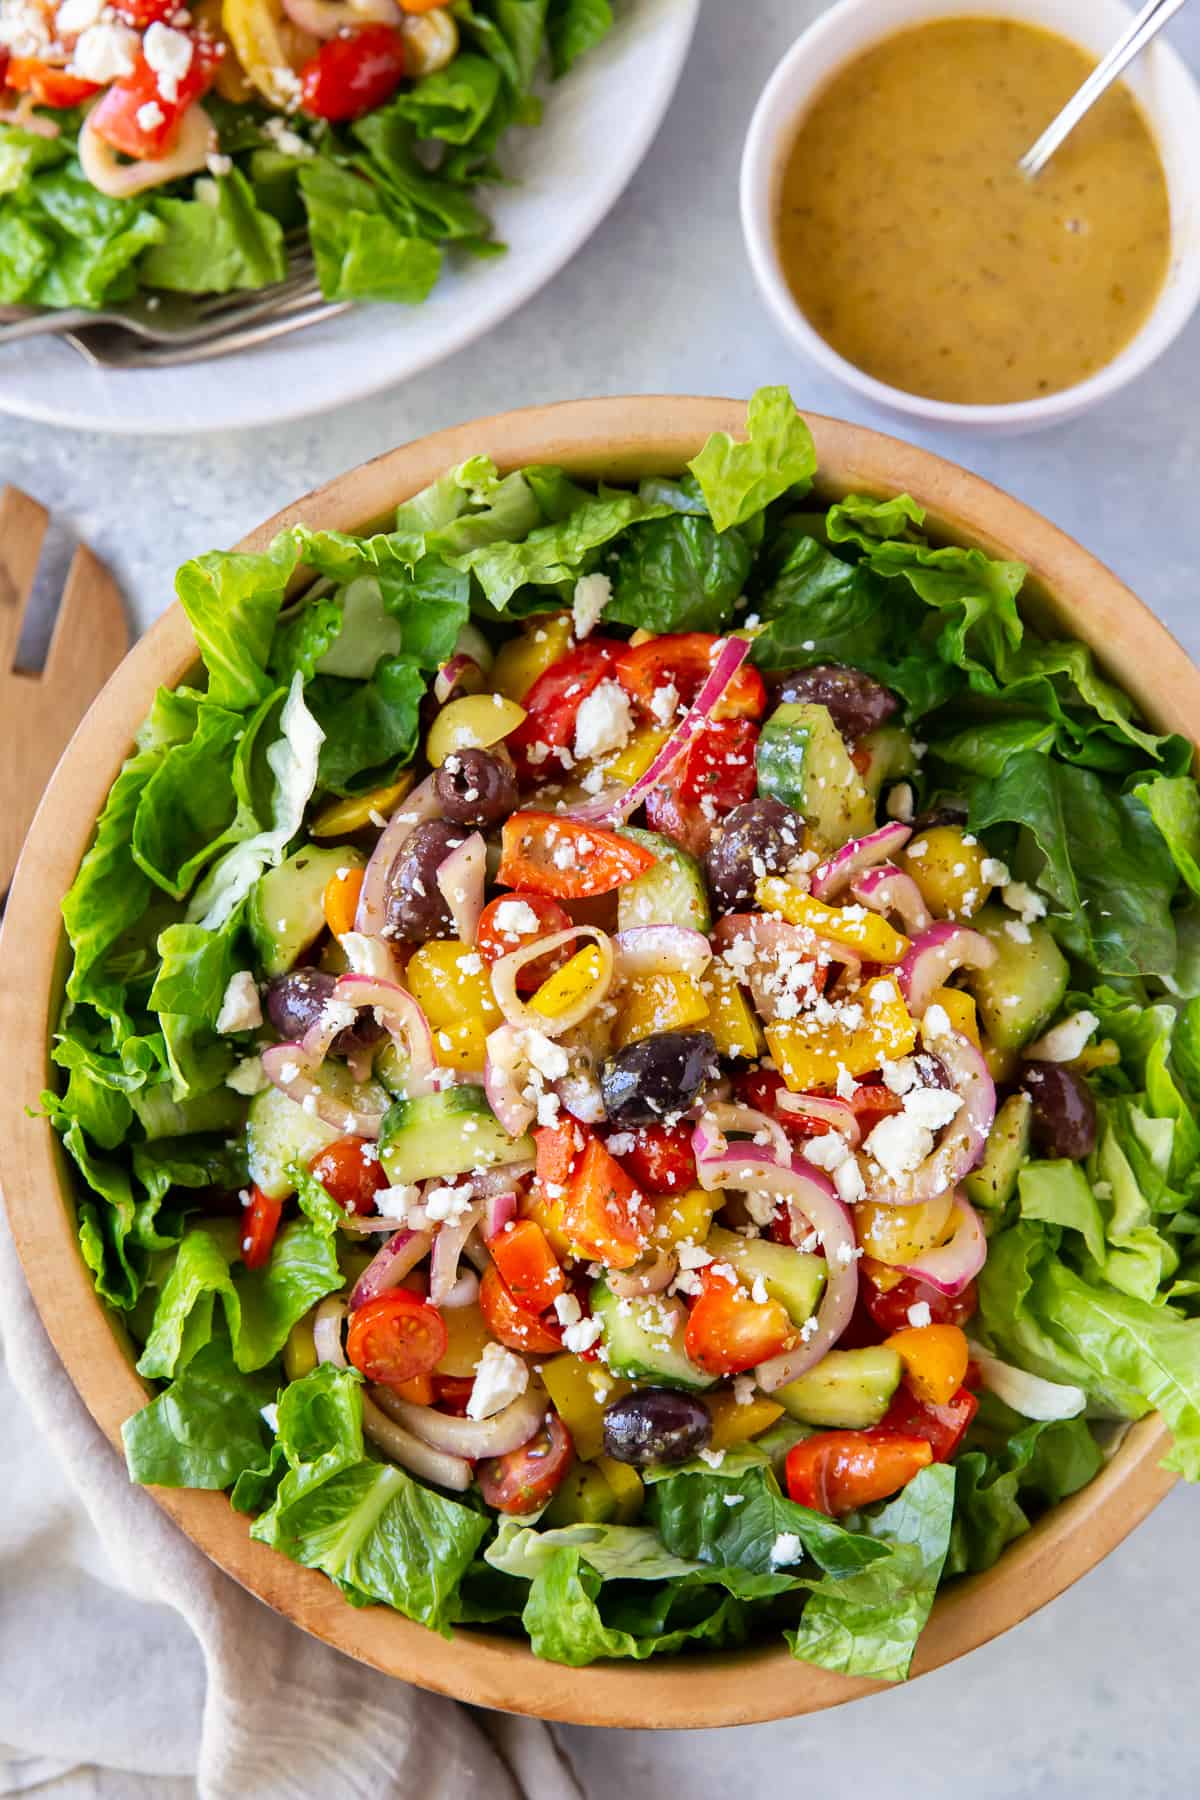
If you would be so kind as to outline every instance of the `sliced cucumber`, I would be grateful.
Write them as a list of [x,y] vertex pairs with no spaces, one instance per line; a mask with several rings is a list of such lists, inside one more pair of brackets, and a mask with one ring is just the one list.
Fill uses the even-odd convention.
[[849,839],[869,833],[875,826],[875,803],[851,759],[846,745],[827,708],[816,704],[782,703],[764,724],[756,751],[758,794],[776,799],[800,812],[824,850],[838,848]]
[[992,1211],[1000,1211],[1006,1206],[1016,1189],[1018,1173],[1030,1151],[1032,1100],[1028,1093],[1022,1091],[1009,1096],[997,1112],[982,1161],[977,1169],[965,1178],[964,1185],[968,1198],[979,1207]]
[[918,765],[913,752],[911,734],[903,727],[885,726],[862,737],[856,747],[869,755],[870,760],[862,779],[869,794],[877,801],[885,784],[915,774]]
[[405,1185],[436,1176],[451,1176],[498,1164],[534,1158],[535,1147],[531,1138],[510,1139],[493,1114],[481,1087],[465,1084],[409,1099],[394,1101],[384,1118],[380,1139],[380,1161],[392,1185]]
[[592,1316],[600,1321],[610,1372],[624,1378],[701,1391],[712,1386],[714,1381],[690,1360],[683,1345],[688,1313],[680,1299],[654,1296],[643,1299],[618,1299],[602,1280],[592,1286],[590,1301]]
[[609,1523],[615,1521],[618,1510],[617,1498],[603,1473],[594,1463],[577,1462],[555,1494],[539,1523],[548,1529],[578,1523]]
[[287,972],[325,928],[322,898],[329,880],[340,869],[356,869],[364,867],[364,857],[356,848],[345,846],[319,848],[308,845],[262,876],[251,892],[247,908],[247,920],[260,965],[269,977]]
[[760,1277],[768,1297],[781,1303],[794,1323],[802,1327],[815,1311],[825,1285],[827,1270],[823,1259],[786,1246],[759,1239],[746,1239],[720,1227],[713,1227],[704,1246],[716,1261],[730,1264],[747,1287]]
[[195,1133],[236,1131],[246,1118],[247,1103],[245,1098],[226,1086],[178,1102],[171,1098],[169,1084],[161,1083],[133,1091],[129,1096],[135,1112],[148,1140],[178,1137]]
[[989,1039],[1001,1049],[1017,1049],[1048,1025],[1067,991],[1069,971],[1067,961],[1046,926],[1036,923],[1019,928],[1020,942],[1006,927],[1015,921],[1002,908],[988,905],[970,923],[992,942],[997,952],[996,960],[985,970],[970,971],[968,985],[977,1002],[982,1027]]
[[[317,1153],[342,1134],[272,1086],[252,1098],[246,1122],[248,1170],[251,1180],[270,1198],[286,1198],[295,1188],[287,1173],[292,1164],[306,1165]],[[389,1096],[376,1084],[357,1085],[344,1065],[327,1061],[314,1077],[321,1087],[359,1109],[383,1113]]]
[[669,924],[682,926],[707,933],[711,927],[711,916],[707,892],[699,864],[695,858],[661,834],[627,826],[621,833],[651,852],[657,859],[653,867],[620,889],[618,901],[618,928],[622,930],[650,924]]
[[877,1424],[884,1417],[902,1377],[902,1364],[898,1353],[882,1345],[853,1350],[831,1350],[810,1372],[774,1391],[772,1396],[792,1418],[811,1425],[862,1429]]

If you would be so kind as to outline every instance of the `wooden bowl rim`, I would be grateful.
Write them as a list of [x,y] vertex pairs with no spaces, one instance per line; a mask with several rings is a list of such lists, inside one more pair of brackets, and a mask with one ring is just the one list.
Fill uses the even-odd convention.
[[[66,968],[58,908],[86,847],[98,812],[157,686],[177,683],[195,661],[195,644],[183,610],[175,603],[131,651],[86,716],[63,757],[36,816],[13,886],[0,939],[0,1033],[11,1062],[0,1100],[0,1176],[16,1246],[48,1334],[90,1412],[119,1452],[121,1422],[148,1400],[120,1326],[99,1303],[78,1250],[67,1164],[48,1124],[27,1115],[49,1077],[48,1046]],[[267,1604],[327,1643],[384,1672],[460,1700],[564,1722],[631,1727],[691,1728],[768,1721],[823,1709],[878,1690],[880,1685],[800,1664],[782,1647],[574,1670],[536,1659],[525,1644],[493,1633],[462,1630],[449,1642],[386,1608],[353,1609],[322,1574],[301,1568],[249,1537],[248,1524],[219,1493],[152,1488],[155,1499],[211,1559]],[[1033,613],[1086,640],[1156,726],[1191,737],[1200,711],[1200,673],[1164,627],[1112,572],[1032,509],[940,457],[861,426],[806,413],[815,437],[823,492],[910,492],[926,507],[934,530],[1030,565]],[[616,479],[646,472],[677,472],[713,430],[742,431],[745,404],[721,398],[641,396],[533,407],[454,427],[387,452],[299,500],[248,535],[237,548],[256,549],[298,518],[326,528],[362,529],[453,464],[486,450],[504,471],[534,461]],[[914,1661],[914,1674],[935,1669],[1000,1634],[1062,1592],[1110,1551],[1161,1499],[1173,1482],[1160,1465],[1170,1437],[1156,1414],[1134,1425],[1099,1477],[1008,1549],[993,1570],[956,1582],[938,1599]],[[31,1012],[45,1028],[30,1032]]]

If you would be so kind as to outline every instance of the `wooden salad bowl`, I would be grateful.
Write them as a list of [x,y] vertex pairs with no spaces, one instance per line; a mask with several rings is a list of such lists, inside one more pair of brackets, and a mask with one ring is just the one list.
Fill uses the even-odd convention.
[[[67,959],[59,912],[113,780],[160,684],[179,684],[197,660],[187,617],[176,603],[125,658],[70,742],[36,816],[9,900],[0,952],[0,1036],[8,1060],[0,1101],[0,1170],[11,1230],[45,1326],[87,1406],[119,1454],[121,1422],[149,1399],[122,1326],[100,1303],[78,1250],[72,1177],[53,1131],[27,1111],[52,1079],[48,1048],[60,1004]],[[536,1659],[525,1643],[479,1629],[461,1629],[451,1642],[383,1607],[353,1609],[325,1577],[250,1539],[248,1523],[219,1492],[154,1489],[155,1499],[208,1556],[260,1599],[327,1643],[393,1676],[475,1704],[587,1725],[690,1728],[767,1721],[823,1709],[873,1692],[879,1685],[796,1662],[781,1644],[635,1664],[616,1662],[575,1670]],[[1029,565],[1033,620],[1087,642],[1155,728],[1192,736],[1200,713],[1200,671],[1135,595],[1091,555],[1028,507],[937,456],[859,426],[811,415],[822,494],[909,492],[927,509],[935,533]],[[255,550],[292,522],[354,531],[380,526],[394,506],[466,457],[487,451],[505,472],[530,462],[562,464],[573,474],[617,480],[680,471],[713,430],[741,431],[744,404],[716,398],[637,397],[590,400],[531,408],[459,426],[395,449],[294,503],[237,546]],[[955,1582],[938,1600],[916,1654],[914,1673],[935,1669],[995,1637],[1060,1594],[1118,1544],[1165,1495],[1172,1482],[1160,1465],[1170,1439],[1157,1415],[1135,1424],[1100,1475],[1008,1549],[990,1571]]]

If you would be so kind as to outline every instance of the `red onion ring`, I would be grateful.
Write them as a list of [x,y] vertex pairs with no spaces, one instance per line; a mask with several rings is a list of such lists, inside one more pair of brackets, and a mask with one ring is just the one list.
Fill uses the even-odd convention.
[[906,935],[914,937],[928,929],[932,919],[917,885],[911,876],[889,862],[864,871],[851,882],[851,896],[861,904],[885,916],[891,913],[899,917]]
[[902,849],[911,836],[911,827],[897,822],[890,822],[871,833],[846,843],[829,859],[814,870],[811,881],[811,892],[819,901],[828,902],[843,893],[857,877],[876,864],[887,860]]
[[317,1306],[313,1324],[313,1338],[318,1364],[331,1364],[343,1370],[347,1367],[342,1341],[342,1327],[347,1311],[345,1304],[337,1297],[327,1297]]
[[638,1298],[662,1292],[668,1287],[678,1270],[678,1256],[673,1252],[661,1247],[652,1256],[625,1270],[609,1270],[606,1278],[609,1289],[620,1298]]
[[[579,1023],[605,999],[612,983],[614,968],[613,945],[607,934],[596,927],[580,924],[528,942],[497,960],[491,968],[493,994],[507,1022],[513,1026],[537,1030],[547,1037],[556,1038]],[[552,1019],[520,999],[516,986],[517,973],[527,963],[538,959],[581,937],[589,938],[598,945],[601,953],[601,976],[593,988],[564,1013]]]
[[473,1268],[461,1269],[453,1287],[441,1302],[442,1310],[453,1310],[474,1305],[478,1299],[479,1289],[479,1278]]
[[614,940],[616,972],[620,979],[662,972],[680,972],[695,980],[702,976],[712,960],[712,948],[706,936],[697,930],[675,925],[649,925],[630,928],[617,934]]
[[429,1232],[417,1232],[404,1227],[399,1230],[378,1252],[356,1283],[350,1297],[350,1310],[354,1311],[383,1292],[395,1287],[430,1253],[433,1239]]
[[[438,670],[434,683],[434,694],[439,705],[446,705],[460,684],[468,691],[478,693],[483,687],[483,672],[474,657],[458,651]],[[468,690],[466,686],[468,681],[474,682],[477,677],[477,683]],[[286,10],[288,0],[284,0]]]
[[479,921],[483,910],[486,873],[486,846],[481,833],[474,832],[444,858],[436,870],[437,885],[450,911],[458,938],[471,948],[475,944]]
[[806,926],[797,926],[768,914],[730,914],[718,921],[712,936],[720,948],[744,941],[751,942],[756,959],[743,974],[739,968],[738,978],[750,987],[757,1012],[766,1023],[774,1022],[780,994],[774,990],[778,979],[779,951],[792,951],[821,968],[840,964],[852,981],[858,981],[863,961],[853,949],[825,938]]
[[890,1205],[908,1205],[927,1202],[954,1188],[980,1161],[995,1117],[995,1087],[983,1057],[963,1035],[952,1031],[925,1043],[938,1057],[950,1078],[951,1087],[963,1101],[958,1113],[947,1125],[937,1146],[915,1170],[894,1180],[872,1172],[869,1146],[858,1153],[859,1166],[871,1200]]
[[784,1162],[789,1161],[792,1153],[790,1141],[779,1122],[760,1110],[744,1105],[722,1102],[710,1102],[701,1114],[693,1133],[693,1144],[698,1164],[714,1156],[724,1155],[730,1149],[726,1133],[739,1130],[752,1137],[765,1133],[770,1137],[772,1152]]
[[312,1077],[321,1062],[313,1063],[300,1042],[286,1042],[268,1047],[262,1054],[263,1069],[273,1085],[295,1103],[313,1114],[341,1134],[373,1139],[378,1138],[384,1113],[367,1113],[356,1109],[320,1087]]
[[482,1202],[470,1207],[459,1221],[453,1224],[448,1221],[441,1224],[433,1240],[430,1268],[429,1299],[434,1306],[443,1306],[459,1278],[459,1262],[467,1240],[480,1221],[483,1213]]
[[490,1197],[485,1204],[481,1228],[483,1237],[488,1240],[497,1235],[517,1216],[517,1197],[515,1192],[507,1191]]
[[425,1443],[439,1451],[473,1460],[505,1454],[522,1446],[540,1429],[547,1412],[546,1395],[538,1388],[531,1387],[500,1412],[485,1420],[474,1420],[447,1415],[432,1408],[415,1405],[384,1389],[378,1389],[375,1397],[388,1416],[406,1427]]
[[376,1388],[362,1395],[363,1434],[393,1461],[424,1480],[453,1491],[464,1491],[472,1484],[471,1464],[465,1459],[439,1452],[406,1430],[402,1424],[390,1418],[377,1402],[384,1399],[387,1390]]
[[997,950],[990,940],[975,930],[947,921],[941,921],[933,925],[912,944],[897,972],[900,987],[912,1016],[922,1018],[935,992],[960,966],[986,970],[996,960]]
[[377,842],[365,870],[354,922],[356,931],[370,937],[379,937],[384,925],[387,878],[403,843],[419,824],[441,816],[441,807],[435,791],[435,775],[431,774],[398,805]]
[[529,1084],[531,1070],[528,1058],[521,1044],[518,1027],[504,1023],[487,1036],[484,1076],[485,1096],[495,1116],[510,1137],[519,1138],[536,1117],[537,1106],[525,1097],[524,1091]]
[[857,1148],[861,1140],[861,1129],[858,1118],[849,1102],[832,1097],[795,1093],[780,1088],[774,1103],[787,1113],[821,1120],[845,1137],[852,1148]]
[[956,1194],[951,1217],[956,1224],[949,1241],[922,1253],[916,1262],[896,1265],[903,1274],[927,1283],[946,1297],[959,1296],[982,1268],[987,1256],[987,1240],[977,1213],[961,1194]]
[[388,1032],[407,1065],[405,1080],[406,1096],[410,1098],[432,1091],[435,1086],[435,1059],[432,1033],[424,1014],[414,997],[397,984],[365,975],[347,974],[340,976],[333,990],[333,997],[357,1007],[373,1007],[378,1020]]
[[650,791],[660,783],[697,734],[703,729],[750,650],[750,642],[744,639],[731,638],[724,641],[708,676],[687,714],[642,775],[626,789],[602,794],[592,801],[566,809],[567,816],[586,823],[622,823],[642,804]]
[[320,39],[329,39],[348,29],[358,28],[369,23],[380,23],[395,26],[401,22],[403,14],[393,0],[282,0],[283,11],[292,22],[311,35]]

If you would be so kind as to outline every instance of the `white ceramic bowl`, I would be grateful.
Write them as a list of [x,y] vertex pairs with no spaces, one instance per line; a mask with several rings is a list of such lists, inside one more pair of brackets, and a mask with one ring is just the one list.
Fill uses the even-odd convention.
[[784,159],[798,122],[830,79],[861,52],[901,30],[938,18],[977,15],[1020,20],[1058,32],[1098,58],[1109,49],[1131,19],[1130,10],[1115,0],[874,0],[840,0],[797,39],[768,82],[751,121],[741,167],[740,200],[743,229],[753,272],[768,306],[786,335],[823,369],[876,404],[939,424],[974,426],[995,434],[1034,430],[1070,419],[1109,397],[1142,372],[1175,339],[1200,300],[1200,91],[1185,64],[1160,36],[1125,75],[1155,134],[1167,177],[1173,250],[1166,282],[1152,313],[1120,354],[1096,374],[1064,391],[1020,403],[961,405],[910,394],[866,374],[834,350],[810,324],[790,292],[777,255],[775,224]]

